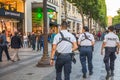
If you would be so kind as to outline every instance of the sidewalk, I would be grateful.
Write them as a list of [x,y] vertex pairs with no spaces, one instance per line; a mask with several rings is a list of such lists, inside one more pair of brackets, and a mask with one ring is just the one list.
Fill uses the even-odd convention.
[[[19,62],[26,61],[26,59],[28,59],[32,57],[39,56],[39,57],[42,56],[43,52],[43,49],[40,50],[42,51],[36,51],[38,50],[33,51],[32,48],[21,48],[20,50],[19,48],[19,53],[18,53],[20,57],[21,61]],[[3,55],[2,58],[3,62],[0,62],[0,68],[8,65],[13,64],[13,62],[9,61],[8,62],[5,54],[3,51]],[[11,58],[14,53],[14,49],[9,48],[9,54]],[[48,51],[50,54],[51,48],[51,44],[48,44]]]
[[[45,67],[40,68],[36,67],[36,65],[39,60],[41,56],[40,54],[42,53],[34,53],[34,56],[27,58],[26,60],[24,59],[19,62],[12,63],[12,65],[8,65],[10,66],[0,68],[0,80],[55,80],[55,70],[54,66],[52,67]],[[105,72],[105,67],[103,61],[103,56],[100,55],[101,42],[97,42],[95,46],[95,50],[93,54],[93,55],[94,73],[92,76],[87,76],[87,79],[83,79],[82,76],[81,65],[79,60],[79,56],[78,54],[76,55],[77,63],[72,66],[71,80],[105,80],[106,70]],[[120,74],[119,76],[120,70],[120,55],[117,55],[117,57],[115,67],[115,76],[110,80],[120,80]],[[30,53],[26,51],[25,53],[27,54],[31,54]],[[22,52],[21,55],[23,54]],[[32,53],[31,55],[33,55]]]

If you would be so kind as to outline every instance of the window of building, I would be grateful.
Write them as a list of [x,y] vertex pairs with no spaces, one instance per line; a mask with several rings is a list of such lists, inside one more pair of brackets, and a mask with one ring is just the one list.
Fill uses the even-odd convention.
[[10,1],[6,0],[2,0],[1,2],[0,0],[0,8],[5,8],[3,9],[8,10],[20,12],[24,12],[24,2],[21,0],[8,0]]
[[74,14],[75,12],[75,7],[73,5],[72,10]]

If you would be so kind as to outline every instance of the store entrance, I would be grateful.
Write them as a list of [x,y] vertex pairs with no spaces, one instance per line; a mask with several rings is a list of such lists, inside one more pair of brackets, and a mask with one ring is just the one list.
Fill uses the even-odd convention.
[[0,32],[2,32],[2,30],[6,30],[7,41],[8,40],[9,42],[9,39],[14,33],[16,31],[22,32],[23,28],[22,30],[22,22],[15,19],[12,19],[2,18],[0,22]]

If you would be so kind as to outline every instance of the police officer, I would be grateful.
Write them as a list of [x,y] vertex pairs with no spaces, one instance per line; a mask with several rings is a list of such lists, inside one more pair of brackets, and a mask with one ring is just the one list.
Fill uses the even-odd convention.
[[62,68],[64,67],[64,78],[65,76],[64,80],[70,80],[71,66],[71,58],[70,53],[73,53],[71,52],[77,49],[77,45],[76,40],[74,36],[75,35],[73,35],[67,31],[67,24],[64,20],[61,25],[61,31],[59,31],[63,34],[64,38],[72,42],[73,43],[71,43],[67,41],[63,41],[65,40],[61,41],[62,37],[60,33],[59,33],[54,37],[52,50],[51,54],[51,58],[50,63],[52,66],[54,63],[53,59],[54,57],[55,52],[56,50],[59,54],[59,56],[57,56],[56,63],[55,62],[56,74],[56,80],[62,80],[61,76],[62,72]]
[[117,55],[119,51],[118,48],[119,50],[119,40],[118,36],[114,33],[113,34],[114,28],[115,27],[111,26],[108,28],[109,33],[105,35],[105,37],[102,45],[101,52],[102,56],[103,54],[103,48],[105,48],[105,53],[104,60],[105,66],[107,73],[106,78],[107,80],[110,76],[114,76],[114,62],[116,58],[115,52],[117,51]]
[[86,75],[87,71],[86,60],[87,58],[89,73],[89,75],[92,75],[93,74],[93,70],[92,57],[93,48],[95,40],[94,41],[94,36],[90,33],[89,32],[89,28],[86,26],[84,26],[82,32],[83,32],[80,36],[78,40],[79,49],[80,53],[80,61],[82,66],[83,78],[84,78],[88,77]]

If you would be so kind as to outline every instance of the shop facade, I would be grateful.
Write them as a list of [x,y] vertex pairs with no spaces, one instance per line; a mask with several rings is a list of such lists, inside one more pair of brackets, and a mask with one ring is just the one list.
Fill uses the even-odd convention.
[[5,29],[7,34],[5,35],[9,36],[15,32],[16,31],[23,32],[23,27],[24,29],[23,25],[24,27],[24,21],[23,23],[24,19],[24,5],[22,4],[24,4],[22,0],[13,0],[15,1],[11,0],[0,0],[0,33],[3,29],[4,31]]
[[[44,25],[43,24],[43,16],[44,18],[43,13],[43,0],[37,0],[29,1],[31,0],[26,0],[25,6],[27,6],[25,9],[26,13],[25,16],[25,30],[26,34],[28,32],[33,32],[37,33],[42,31],[43,32]],[[60,24],[59,19],[58,21],[60,14],[59,15],[59,10],[58,1],[60,0],[56,0],[56,2],[54,3],[50,1],[52,0],[48,0],[47,5],[47,11],[48,17],[47,15],[48,27],[47,25],[48,29],[48,34],[53,28],[57,33],[58,31],[58,24]]]
[[[72,33],[73,32],[77,33],[81,33],[82,31],[82,19],[81,15],[78,11],[77,7],[75,6],[71,3],[67,2],[66,5],[67,5],[66,10],[67,14],[66,15],[66,20],[68,24],[68,30]],[[65,18],[65,15],[64,2],[65,1],[61,0],[61,12],[60,10],[61,14],[61,20],[62,22]]]

